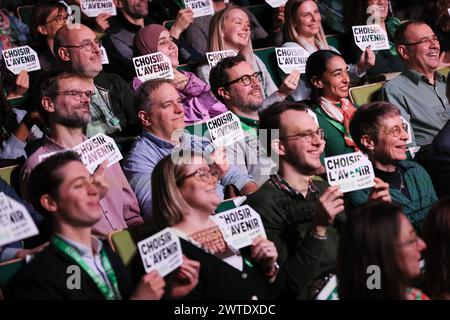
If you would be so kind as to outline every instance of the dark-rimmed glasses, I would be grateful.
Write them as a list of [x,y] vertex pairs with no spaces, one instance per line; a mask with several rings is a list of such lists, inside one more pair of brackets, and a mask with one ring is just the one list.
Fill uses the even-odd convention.
[[231,85],[232,84],[239,82],[244,86],[249,86],[251,83],[253,78],[254,78],[259,81],[257,82],[262,82],[262,72],[258,71],[251,75],[245,75],[241,77],[231,81],[225,84],[225,87],[227,87]]
[[70,96],[77,101],[81,101],[83,94],[87,97],[87,98],[92,99],[94,92],[91,90],[82,91],[80,90],[69,90],[67,91],[59,92],[55,95],[63,95]]
[[98,46],[99,49],[102,45],[102,41],[97,39],[93,41],[85,41],[79,45],[63,45],[60,47],[72,48],[83,49],[89,52],[90,50],[91,52],[94,47],[94,44]]

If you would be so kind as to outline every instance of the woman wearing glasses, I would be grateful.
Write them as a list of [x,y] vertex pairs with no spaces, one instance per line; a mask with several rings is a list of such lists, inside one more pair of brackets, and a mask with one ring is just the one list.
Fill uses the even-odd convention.
[[336,52],[329,50],[319,50],[310,55],[307,61],[306,67],[305,78],[310,87],[312,88],[310,106],[317,116],[320,127],[324,130],[326,143],[324,156],[328,157],[357,151],[357,148],[350,135],[349,130],[349,124],[353,114],[357,110],[347,98],[349,93],[350,79],[347,65],[342,57]]
[[244,255],[239,251],[227,244],[218,226],[211,217],[221,201],[216,192],[217,175],[200,154],[193,153],[186,151],[188,158],[174,159],[169,155],[159,162],[152,173],[153,211],[154,223],[160,228],[170,227],[180,238],[183,252],[188,258],[201,262],[198,286],[185,298],[247,300],[252,299],[267,299],[275,297],[274,287],[269,293],[270,286],[275,286],[279,268],[276,262],[278,255],[276,248],[272,242],[259,236],[248,249],[248,255]]
[[[337,49],[328,45],[321,22],[321,17],[316,0],[290,0],[286,3],[285,12],[285,29],[288,41],[282,47],[290,47],[299,48],[305,50],[307,54],[311,54],[319,50],[331,50],[339,53]],[[361,54],[357,64],[353,64],[349,66],[349,73],[353,81],[359,81],[360,78],[365,75],[366,70],[375,65],[375,56],[370,49],[366,49],[366,51]],[[308,99],[310,95],[310,90],[306,83],[302,79],[297,86],[295,91],[292,96],[295,101]]]
[[369,76],[375,76],[386,73],[401,72],[404,68],[403,63],[398,54],[394,41],[394,36],[397,29],[401,24],[400,20],[394,17],[390,0],[351,0],[345,2],[345,7],[346,20],[348,24],[347,28],[350,36],[348,40],[350,44],[349,53],[349,61],[357,61],[361,55],[361,49],[356,46],[351,30],[352,26],[366,25],[373,24],[377,24],[386,32],[389,42],[390,49],[375,51],[376,59],[375,65],[367,70],[366,74]]
[[[404,213],[414,227],[416,232],[420,234],[422,222],[426,217],[432,205],[438,200],[431,180],[424,168],[415,162],[407,161],[407,146],[408,136],[398,108],[388,102],[375,102],[364,105],[357,109],[350,124],[350,132],[355,142],[361,150],[366,153],[373,164],[376,176],[389,184],[392,201],[400,205]],[[349,193],[349,200],[354,207],[358,207],[366,201],[371,189],[369,188]]]
[[[174,76],[174,84],[181,97],[185,113],[185,120],[186,124],[190,124],[209,119],[227,111],[227,108],[212,95],[209,85],[190,72],[177,70],[179,63],[178,57],[179,51],[177,46],[173,41],[168,30],[163,26],[156,24],[151,24],[141,29],[136,35],[134,39],[134,55],[135,57],[157,52],[161,52],[170,59],[172,65]],[[137,77],[133,81],[133,88],[137,89],[142,82]]]
[[366,205],[347,217],[346,225],[339,242],[337,269],[338,290],[339,300],[430,300],[427,296],[418,289],[412,287],[412,281],[420,275],[420,266],[421,252],[427,247],[422,239],[418,237],[410,223],[398,205],[392,203],[374,202]]
[[[244,56],[247,62],[251,64],[256,72],[261,72],[262,76],[261,87],[263,95],[265,99],[271,96],[271,101],[267,105],[284,100],[291,95],[297,86],[300,75],[298,71],[292,72],[284,81],[279,88],[277,88],[267,68],[261,59],[253,53],[251,38],[251,29],[249,19],[247,13],[238,7],[234,6],[230,6],[215,14],[210,24],[208,52],[227,50],[232,50]],[[197,73],[204,81],[209,81],[210,66],[205,65],[197,69]]]

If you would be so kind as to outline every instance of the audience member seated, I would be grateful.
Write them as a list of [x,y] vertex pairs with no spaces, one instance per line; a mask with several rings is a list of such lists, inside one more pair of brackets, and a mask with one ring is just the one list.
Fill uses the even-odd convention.
[[377,202],[362,206],[358,211],[348,215],[345,227],[339,245],[337,269],[338,293],[340,300],[430,300],[425,294],[412,286],[412,280],[420,275],[420,264],[421,252],[427,247],[422,239],[418,237],[412,226],[397,204]]
[[[285,12],[285,31],[289,42],[285,43],[283,47],[303,48],[309,55],[319,50],[331,50],[339,53],[337,49],[328,45],[321,23],[321,16],[317,5],[317,1],[313,0],[290,0],[286,3]],[[361,54],[357,64],[349,65],[349,71],[350,75],[354,81],[359,81],[360,78],[365,75],[366,71],[374,65],[376,58],[370,48]],[[310,95],[310,89],[302,78],[292,96],[295,101],[308,99]]]
[[[421,226],[431,207],[438,200],[430,177],[423,167],[415,162],[406,160],[408,134],[402,121],[399,109],[390,103],[384,102],[373,102],[362,106],[357,109],[350,124],[350,132],[355,142],[362,151],[367,154],[374,167],[375,176],[389,184],[389,189],[392,200],[401,206],[403,212],[413,226],[417,233],[421,235]],[[349,197],[350,201],[354,207],[358,207],[367,201],[371,188],[350,192]]]
[[255,72],[250,62],[249,64],[241,54],[234,57],[229,57],[222,60],[211,70],[210,77],[210,81],[213,91],[217,98],[225,104],[227,108],[239,117],[242,129],[244,130],[245,138],[232,145],[227,147],[227,160],[232,163],[237,164],[251,175],[259,186],[265,182],[276,166],[274,162],[267,154],[267,150],[270,146],[263,146],[260,141],[259,136],[259,117],[258,113],[262,108],[264,102],[260,84],[261,84],[261,73]]
[[352,30],[352,26],[356,26],[372,24],[378,24],[386,33],[389,41],[390,49],[374,51],[376,58],[375,65],[366,71],[367,76],[372,77],[385,73],[401,72],[404,68],[402,61],[399,56],[394,41],[395,32],[401,23],[399,19],[395,18],[392,11],[390,0],[354,0],[345,2],[347,17],[346,19],[348,26],[349,33],[347,39],[350,47],[349,54],[349,61],[353,62],[358,60],[361,55],[361,49],[355,43]]
[[[223,104],[213,97],[209,85],[204,82],[191,72],[176,70],[179,64],[178,55],[178,46],[173,42],[168,30],[162,26],[157,24],[152,24],[144,27],[138,31],[134,39],[134,52],[136,57],[157,52],[161,52],[170,59],[172,65],[174,76],[174,84],[181,97],[185,113],[185,120],[186,124],[190,124],[206,120],[227,111],[226,107]],[[134,78],[133,87],[136,90],[142,82],[138,78]]]
[[1,55],[2,51],[8,49],[21,46],[27,44],[29,32],[29,27],[25,24],[18,18],[11,14],[6,14],[2,9],[0,12],[0,60],[4,59]]
[[[31,171],[40,161],[40,156],[49,153],[75,147],[85,141],[86,137],[83,133],[86,126],[92,119],[89,109],[89,103],[94,91],[94,84],[88,79],[67,71],[51,71],[43,76],[44,81],[40,85],[41,105],[39,109],[40,115],[47,123],[50,130],[49,135],[44,138],[43,146],[29,157],[22,168],[21,177],[22,196],[28,199],[28,191],[33,192],[28,186],[28,179]],[[93,233],[106,237],[108,233],[143,223],[136,198],[118,162],[106,168],[104,162],[97,171],[96,177],[103,177],[109,188],[100,203],[103,214],[100,220],[93,225]]]
[[199,154],[187,152],[175,162],[169,154],[156,165],[152,175],[153,211],[155,224],[161,228],[170,227],[180,238],[183,253],[189,258],[201,262],[199,285],[186,298],[213,299],[231,299],[244,300],[267,299],[276,297],[276,293],[270,290],[269,284],[275,282],[279,268],[277,262],[277,250],[273,242],[261,237],[256,238],[250,247],[250,253],[247,257],[226,242],[220,229],[211,216],[221,201],[216,192],[217,174],[214,169],[208,166],[208,161]]
[[[63,152],[50,157],[38,165],[30,176],[31,203],[53,221],[55,231],[50,245],[39,254],[16,275],[5,295],[8,299],[21,300],[107,300],[138,299],[159,300],[164,294],[165,281],[156,270],[144,275],[134,290],[122,260],[103,242],[93,236],[92,229],[103,217],[101,202],[102,191],[98,189],[92,177],[74,152]],[[75,266],[82,269],[79,280],[72,283],[74,287],[70,287],[70,271]],[[187,294],[195,287],[196,281],[184,284],[184,294],[173,298],[178,298]],[[166,294],[171,296],[175,289]],[[199,265],[197,264],[197,280]]]
[[[152,202],[151,175],[156,164],[164,157],[172,153],[176,154],[178,150],[191,148],[208,154],[213,153],[220,161],[222,157],[221,149],[216,149],[208,139],[191,135],[183,132],[185,127],[184,118],[184,111],[179,94],[170,80],[154,80],[146,82],[140,86],[136,96],[136,105],[139,110],[138,116],[143,126],[143,131],[131,148],[123,163],[123,169],[136,195],[145,220],[151,221],[152,215]],[[233,184],[242,194],[253,192],[257,187],[250,176],[243,172],[236,166],[230,166],[229,171],[226,165],[218,161],[219,166],[223,168],[218,191],[223,196],[223,187]]]
[[97,40],[94,32],[86,26],[80,24],[78,28],[69,28],[67,25],[60,28],[55,35],[54,48],[54,52],[62,66],[87,78],[94,83],[94,95],[90,102],[90,111],[93,119],[87,124],[86,135],[90,137],[98,133],[104,133],[115,138],[119,143],[125,139],[130,141],[129,137],[136,135],[139,131],[139,127],[134,106],[134,96],[130,87],[117,75],[102,72],[101,51],[101,41]]
[[54,47],[54,38],[56,33],[62,26],[66,25],[69,17],[66,6],[59,1],[55,0],[45,0],[37,3],[31,16],[30,25],[30,33],[32,37],[31,47],[38,53],[41,69],[46,71],[56,67],[58,64],[53,51]]
[[406,68],[400,75],[386,83],[382,89],[382,99],[391,103],[398,107],[406,121],[410,123],[413,137],[413,143],[419,146],[424,146],[429,144],[450,118],[450,106],[446,94],[446,79],[435,70],[439,67],[439,57],[440,45],[437,37],[429,26],[422,22],[406,22],[399,27],[395,36],[395,42],[400,56]]
[[[271,103],[282,101],[293,92],[297,84],[291,78],[284,82],[278,90],[265,65],[259,57],[253,53],[251,38],[251,32],[249,19],[247,13],[241,8],[234,6],[228,6],[227,8],[215,14],[210,25],[208,52],[215,51],[232,50],[243,55],[249,63],[253,66],[254,70],[262,73],[262,86],[264,98],[269,96],[276,92],[277,94],[276,99]],[[209,77],[210,69],[209,65],[204,65],[197,69],[197,74],[205,81],[209,81]],[[298,77],[298,72],[293,75]]]
[[449,250],[450,232],[450,199],[447,195],[432,207],[423,225],[423,238],[427,244],[427,248],[424,255],[425,261],[424,290],[432,299],[441,299],[450,300],[450,288],[449,267],[450,263],[448,254]]
[[[260,24],[254,14],[249,10],[243,7],[249,18],[251,26],[252,44],[253,42],[254,47],[259,48],[271,46],[280,46],[282,42],[282,38],[281,25],[274,25],[269,35],[266,31]],[[192,23],[186,31],[186,38],[200,53],[205,54],[208,50],[209,27],[213,17],[212,15],[203,16],[194,18]],[[212,2],[215,14],[227,7],[230,3],[223,0],[216,0]],[[259,17],[264,19],[267,17]],[[278,10],[274,11],[278,13]]]
[[308,84],[312,88],[310,106],[315,113],[320,126],[325,134],[325,139],[326,143],[324,155],[328,157],[348,153],[355,152],[357,148],[349,132],[349,123],[356,109],[348,98],[349,92],[350,78],[348,72],[348,67],[343,58],[336,52],[329,50],[319,50],[310,55],[307,61],[305,77]]
[[[10,104],[4,93],[4,89],[1,80],[0,82],[0,159],[16,159],[22,157],[26,158],[27,157],[25,149],[28,141],[36,140],[42,137],[42,133],[38,126],[38,125],[42,127],[42,123],[41,119],[36,111],[28,112],[27,111],[15,108]],[[19,91],[28,90],[28,76],[27,72],[23,70],[18,76],[16,82],[21,84]],[[22,97],[23,93],[16,93]]]

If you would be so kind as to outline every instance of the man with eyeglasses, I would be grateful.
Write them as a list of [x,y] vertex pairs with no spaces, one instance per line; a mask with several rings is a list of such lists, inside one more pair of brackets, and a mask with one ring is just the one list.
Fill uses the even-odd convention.
[[86,130],[86,135],[89,137],[99,133],[104,133],[114,138],[119,145],[123,146],[125,150],[129,147],[134,137],[139,131],[139,126],[134,107],[134,96],[132,91],[128,84],[117,75],[102,72],[101,51],[101,41],[97,39],[95,33],[89,28],[83,25],[79,25],[76,27],[62,26],[55,35],[54,48],[54,53],[60,64],[69,70],[73,71],[89,79],[94,85],[93,89],[94,93],[90,102],[90,108],[92,119],[88,124]]
[[[72,148],[82,143],[86,138],[83,132],[85,127],[92,119],[89,105],[95,88],[90,79],[78,75],[72,72],[55,70],[45,73],[39,86],[39,95],[41,104],[38,109],[41,116],[46,122],[50,130],[48,135],[44,137],[43,145],[28,158],[21,171],[21,187],[23,196],[28,199],[28,178],[31,171],[38,163],[41,155]],[[104,172],[104,178],[109,188],[100,202],[103,214],[101,220],[96,223],[93,230],[96,235],[105,237],[111,232],[123,229],[143,223],[136,197],[133,192],[119,164],[115,163],[107,168],[104,163],[97,169]]]
[[[260,113],[260,128],[271,132],[272,151],[279,155],[279,171],[275,174],[253,194],[248,197],[247,203],[260,214],[268,239],[275,243],[279,254],[278,262],[287,274],[288,298],[306,299],[314,297],[325,283],[324,278],[334,271],[340,230],[345,220],[343,195],[337,186],[330,187],[325,181],[313,180],[313,176],[322,169],[320,158],[325,146],[324,132],[307,112],[307,105],[301,102],[281,102],[274,105]],[[371,197],[373,201],[386,195],[386,189],[377,189]]]
[[222,60],[210,71],[210,82],[212,91],[219,100],[226,105],[229,110],[238,116],[241,122],[241,126],[245,134],[245,139],[239,141],[232,145],[227,147],[229,161],[239,166],[253,177],[259,186],[263,184],[268,178],[271,173],[275,170],[276,164],[266,153],[267,146],[263,146],[259,137],[259,117],[258,113],[263,107],[264,100],[261,88],[261,72],[256,72],[251,64],[249,64],[241,54],[234,57],[229,57]]
[[216,149],[208,139],[190,135],[183,131],[185,127],[184,116],[184,111],[179,94],[170,80],[152,80],[144,83],[140,86],[136,94],[136,105],[139,110],[138,116],[143,127],[142,133],[136,140],[123,162],[123,170],[138,199],[145,221],[152,221],[152,196],[151,175],[158,162],[171,153],[175,162],[181,150],[192,150],[213,156],[216,160],[215,168],[220,173],[217,188],[218,195],[224,197],[224,188],[228,185],[233,185],[243,194],[247,194],[256,190],[257,186],[253,181],[252,177],[235,165],[228,165],[223,159],[223,153],[220,149]]
[[405,70],[398,76],[384,85],[381,92],[382,100],[390,102],[399,108],[403,117],[411,124],[411,131],[414,145],[422,146],[421,154],[425,155],[429,144],[450,118],[450,105],[446,93],[446,78],[436,71],[440,64],[440,45],[437,37],[429,26],[422,22],[406,22],[399,27],[396,33],[395,42],[400,56],[405,66]]

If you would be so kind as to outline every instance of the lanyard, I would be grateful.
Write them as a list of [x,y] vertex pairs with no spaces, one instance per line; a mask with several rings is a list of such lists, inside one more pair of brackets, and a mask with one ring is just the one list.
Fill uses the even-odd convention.
[[85,270],[97,286],[106,300],[117,300],[120,296],[117,279],[107,256],[104,250],[100,251],[101,261],[102,265],[106,273],[108,278],[114,289],[113,291],[97,274],[95,274],[92,270],[85,262],[81,257],[75,248],[70,245],[59,236],[54,236],[51,241],[55,246],[57,248],[71,258],[80,266]]
[[247,132],[255,137],[257,137],[257,130],[254,128],[248,125],[241,121],[241,126],[244,131]]

